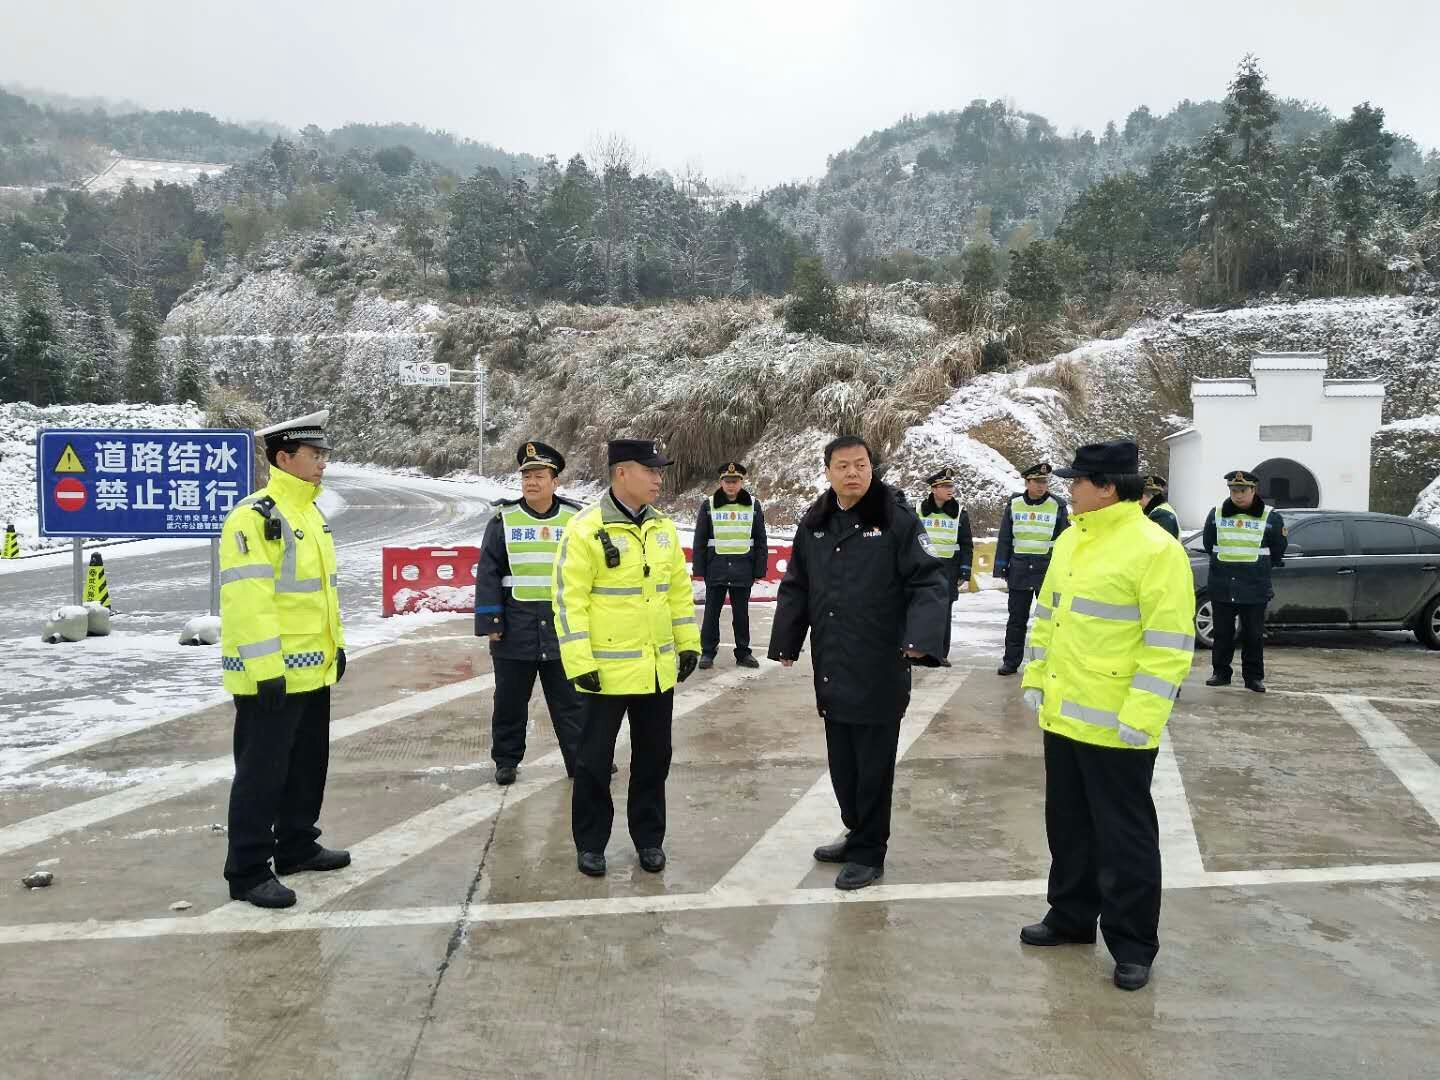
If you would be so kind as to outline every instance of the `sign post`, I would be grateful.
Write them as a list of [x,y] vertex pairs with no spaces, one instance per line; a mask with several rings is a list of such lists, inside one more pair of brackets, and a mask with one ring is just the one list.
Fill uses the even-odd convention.
[[472,369],[452,370],[448,363],[412,361],[402,361],[399,365],[399,381],[401,385],[408,385],[451,388],[475,386],[476,390],[476,408],[478,416],[477,459],[477,473],[484,476],[484,438],[487,409],[487,372],[480,354],[476,354]]

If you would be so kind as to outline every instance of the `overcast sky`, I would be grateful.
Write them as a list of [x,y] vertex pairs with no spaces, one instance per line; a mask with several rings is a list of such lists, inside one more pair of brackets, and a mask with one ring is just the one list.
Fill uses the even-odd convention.
[[0,0],[0,79],[69,93],[130,99],[155,108],[195,107],[231,119],[333,127],[349,121],[415,121],[520,151],[566,157],[602,133],[622,132],[656,168],[698,163],[712,177],[745,177],[753,187],[821,174],[828,155],[909,113],[959,109],[973,99],[1002,97],[1049,118],[1063,132],[1121,121],[1139,103],[1161,113],[1183,98],[1219,97],[1242,54],[1257,52],[1278,96],[1312,99],[1341,114],[1366,99],[1384,108],[1391,129],[1440,147],[1440,93],[1436,79],[1440,0],[993,0],[733,0],[646,2],[623,0],[283,0]]

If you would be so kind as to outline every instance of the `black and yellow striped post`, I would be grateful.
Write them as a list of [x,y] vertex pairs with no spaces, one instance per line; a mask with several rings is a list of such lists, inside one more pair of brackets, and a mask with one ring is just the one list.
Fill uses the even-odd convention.
[[84,603],[97,603],[108,609],[111,608],[110,594],[102,558],[100,552],[93,552],[87,572],[83,599]]
[[19,557],[19,550],[18,537],[14,525],[11,523],[7,525],[3,543],[3,552],[0,552],[0,558],[9,559],[15,559]]

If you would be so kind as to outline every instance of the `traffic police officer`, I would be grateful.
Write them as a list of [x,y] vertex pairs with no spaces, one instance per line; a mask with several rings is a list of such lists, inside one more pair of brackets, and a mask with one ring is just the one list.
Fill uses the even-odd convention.
[[316,823],[321,810],[328,765],[330,687],[345,675],[346,661],[337,589],[336,552],[330,528],[316,504],[330,446],[325,431],[328,409],[259,430],[271,468],[268,485],[242,500],[226,517],[220,543],[220,568],[223,684],[235,700],[234,777],[229,801],[228,853],[224,871],[231,897],[263,907],[289,907],[297,897],[274,874],[335,870],[350,864],[350,853],[321,847]]
[[1141,501],[1141,507],[1147,517],[1178,539],[1180,534],[1178,519],[1173,509],[1168,503],[1167,493],[1168,485],[1166,478],[1157,474],[1149,474],[1144,477],[1144,494]]
[[[927,477],[930,493],[915,507],[936,554],[944,563],[948,587],[949,609],[958,597],[962,587],[970,581],[973,555],[973,539],[967,512],[961,508],[955,498],[955,469],[946,466]],[[951,610],[947,610],[940,664],[949,667],[948,654],[951,642]]]
[[580,872],[594,877],[606,874],[605,850],[615,817],[609,780],[619,726],[628,712],[632,747],[627,812],[630,834],[643,869],[657,873],[665,867],[665,785],[671,761],[673,689],[697,668],[700,645],[687,562],[673,521],[654,507],[669,460],[653,440],[622,439],[608,443],[611,485],[605,496],[572,518],[563,538],[554,571],[554,605],[565,672],[584,695],[586,711],[572,794],[572,830]]
[[475,601],[476,635],[488,637],[496,681],[491,744],[497,785],[513,784],[525,752],[529,700],[538,674],[568,776],[574,776],[575,754],[583,724],[583,702],[565,675],[552,612],[552,568],[566,527],[581,506],[556,494],[557,478],[566,465],[562,453],[543,442],[529,441],[516,451],[522,486],[522,497],[500,502],[484,533],[476,583]]
[[1129,439],[1081,446],[1072,466],[1056,473],[1073,480],[1074,526],[1055,543],[1053,560],[1042,586],[1029,639],[1023,684],[1026,703],[1036,709],[1043,735],[1046,776],[1046,829],[1052,859],[1048,888],[1049,911],[1041,922],[1022,928],[1021,942],[1039,946],[1094,942],[1097,919],[1116,966],[1112,978],[1119,988],[1135,991],[1146,984],[1157,949],[1162,877],[1158,825],[1150,788],[1161,734],[1193,660],[1194,583],[1185,550],[1147,522],[1137,503],[1143,492],[1136,445]]
[[1026,490],[1011,497],[1002,520],[995,556],[993,575],[1008,582],[1008,617],[1003,658],[998,674],[1005,676],[1014,675],[1020,666],[1031,605],[1049,567],[1053,543],[1069,524],[1066,501],[1049,492],[1051,468],[1048,462],[1041,462],[1023,471]]
[[1243,469],[1225,474],[1230,496],[1207,515],[1203,535],[1204,549],[1210,553],[1208,591],[1213,617],[1212,675],[1206,686],[1225,686],[1231,683],[1237,616],[1241,629],[1242,675],[1246,688],[1264,694],[1263,636],[1266,606],[1272,597],[1271,569],[1282,565],[1288,538],[1282,515],[1265,504],[1258,493],[1256,475]]
[[693,541],[693,573],[705,580],[705,603],[701,634],[700,669],[711,668],[719,646],[719,623],[726,596],[731,600],[736,664],[750,669],[760,666],[751,651],[748,604],[753,582],[764,578],[768,567],[768,547],[762,506],[743,485],[746,470],[742,463],[731,461],[720,470],[720,488],[700,503]]

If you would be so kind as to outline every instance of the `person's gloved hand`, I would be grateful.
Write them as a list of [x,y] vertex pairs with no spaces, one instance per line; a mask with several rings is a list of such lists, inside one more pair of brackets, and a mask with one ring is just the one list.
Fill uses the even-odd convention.
[[595,670],[584,674],[571,681],[578,689],[594,693],[598,693],[602,690],[599,672]]
[[286,686],[284,676],[258,681],[257,686],[257,697],[259,708],[268,711],[278,711],[284,708],[286,697]]
[[337,684],[344,676],[346,671],[347,661],[345,650],[341,647],[336,654]]
[[678,666],[678,681],[683,682],[696,670],[700,653],[686,650],[679,653]]
[[1029,688],[1024,690],[1022,697],[1027,706],[1038,713],[1042,707],[1044,698],[1043,691],[1037,688]]

